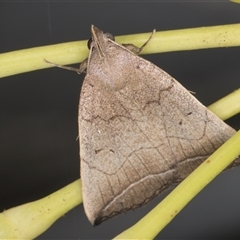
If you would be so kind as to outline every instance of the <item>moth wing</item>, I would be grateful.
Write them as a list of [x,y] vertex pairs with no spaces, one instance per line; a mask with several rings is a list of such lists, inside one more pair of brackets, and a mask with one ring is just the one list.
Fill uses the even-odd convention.
[[82,89],[79,108],[79,126],[81,170],[84,209],[91,223],[95,225],[119,213],[142,206],[165,189],[185,178],[205,159],[234,134],[234,130],[209,111],[182,86],[168,74],[153,64],[116,45],[114,61],[111,62],[111,66],[115,66],[110,70],[118,69],[118,73],[115,73],[116,78],[124,82],[115,88],[107,83],[103,78],[107,78],[109,82],[114,75],[110,72],[105,74],[99,72],[102,68],[86,75]]

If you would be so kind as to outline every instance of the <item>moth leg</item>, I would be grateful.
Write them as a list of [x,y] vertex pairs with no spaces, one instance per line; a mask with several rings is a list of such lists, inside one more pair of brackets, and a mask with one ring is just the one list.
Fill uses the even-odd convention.
[[155,28],[152,32],[151,36],[149,38],[140,48],[132,44],[122,44],[123,46],[134,53],[138,55],[148,43],[152,38],[155,32],[156,32]]
[[84,73],[87,68],[88,59],[86,59],[82,62],[80,64],[79,68],[69,67],[70,66],[61,65],[51,62],[45,59],[44,60],[45,62],[53,66],[64,69],[77,72],[79,74]]

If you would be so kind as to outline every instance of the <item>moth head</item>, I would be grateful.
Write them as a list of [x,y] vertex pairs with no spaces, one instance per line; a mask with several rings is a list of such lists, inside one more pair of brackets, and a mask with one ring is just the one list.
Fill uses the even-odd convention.
[[104,57],[104,44],[108,42],[109,38],[112,41],[116,40],[115,39],[113,35],[111,33],[107,32],[105,33],[93,25],[91,27],[92,37],[89,39],[87,44],[89,49],[92,50],[92,48],[96,48],[98,52],[100,57]]

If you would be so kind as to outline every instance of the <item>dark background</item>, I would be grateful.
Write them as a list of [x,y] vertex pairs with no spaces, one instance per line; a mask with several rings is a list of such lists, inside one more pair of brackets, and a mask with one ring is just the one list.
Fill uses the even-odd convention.
[[[79,94],[84,75],[78,75],[72,72],[51,68],[4,78],[0,80],[0,129],[0,211],[31,201],[41,198],[61,188],[79,178],[79,150],[77,138],[78,133],[77,118]],[[34,2],[9,2],[0,2],[0,53],[16,50],[71,41],[81,40],[90,38],[90,25],[94,24],[103,30],[119,35],[147,32],[151,32],[154,28],[158,30],[167,30],[235,23],[240,23],[240,5],[225,1],[200,2],[196,1],[184,2],[154,2],[114,1],[106,2],[80,1],[54,2],[50,1]],[[240,167],[221,174],[207,187],[158,235],[158,239],[173,239],[240,238],[240,190],[239,186],[240,178]],[[208,105],[238,88],[240,84],[240,47],[156,54],[143,56],[162,68],[173,76],[189,90],[196,92],[196,96],[203,104]],[[110,220],[97,227],[92,227],[85,216],[82,205],[77,207],[58,220],[48,231],[41,235],[38,239],[70,239],[112,238],[137,221],[164,197],[165,193],[146,206],[138,210],[121,215]],[[240,129],[240,119],[239,115],[226,122],[236,129]]]

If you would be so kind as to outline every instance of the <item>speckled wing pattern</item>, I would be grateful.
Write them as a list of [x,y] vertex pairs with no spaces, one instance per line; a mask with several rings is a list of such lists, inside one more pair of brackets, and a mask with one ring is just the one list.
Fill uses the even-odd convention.
[[182,180],[188,175],[204,160],[236,132],[230,127],[208,110],[171,76],[150,62],[134,54],[127,49],[109,39],[104,57],[99,59],[99,55],[95,49],[90,57],[86,76],[82,88],[79,109],[79,126],[81,169],[84,208],[87,215],[92,224],[96,225],[109,218],[119,213],[142,206],[165,189]]

